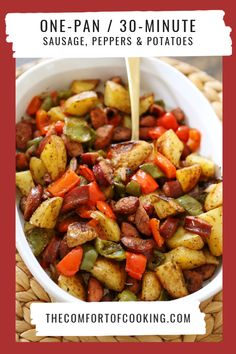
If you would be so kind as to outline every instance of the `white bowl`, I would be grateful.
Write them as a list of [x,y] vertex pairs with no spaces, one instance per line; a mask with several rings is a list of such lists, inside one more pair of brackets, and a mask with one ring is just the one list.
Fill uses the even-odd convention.
[[[141,65],[141,87],[143,92],[153,92],[156,98],[164,99],[168,106],[174,108],[178,106],[182,108],[188,117],[188,122],[190,126],[197,128],[202,132],[201,154],[212,159],[218,166],[222,166],[222,129],[221,124],[206,98],[200,92],[184,75],[169,65],[155,58],[142,58]],[[28,103],[33,96],[41,92],[64,88],[68,86],[74,79],[98,78],[105,80],[113,76],[119,75],[126,79],[126,75],[125,62],[123,58],[97,58],[79,59],[54,59],[42,62],[27,71],[16,80],[16,120],[19,121],[24,114]],[[63,302],[71,302],[80,301],[63,290],[55,283],[50,278],[42,268],[33,254],[26,240],[23,229],[23,219],[17,203],[16,220],[16,246],[22,258],[33,275],[42,286],[48,293],[54,301]],[[213,278],[200,290],[188,296],[188,299],[194,299],[202,301],[212,296],[222,289],[222,266],[219,266]]]

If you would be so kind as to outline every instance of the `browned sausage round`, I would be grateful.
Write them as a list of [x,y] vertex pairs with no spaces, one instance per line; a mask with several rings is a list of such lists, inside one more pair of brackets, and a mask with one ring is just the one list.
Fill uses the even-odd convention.
[[67,193],[64,198],[63,205],[61,211],[63,213],[70,211],[76,208],[80,205],[82,205],[86,204],[89,200],[89,189],[88,185],[83,185],[85,186],[80,186],[76,187],[72,190]]
[[66,237],[66,235],[62,240],[61,238],[59,249],[59,255],[61,259],[65,257],[71,250],[68,246],[67,244]]
[[136,212],[137,209],[139,205],[139,200],[137,197],[129,196],[131,197],[126,197],[122,198],[115,204],[114,208],[113,208],[116,213],[123,215],[130,215]]
[[68,155],[71,157],[76,157],[80,156],[83,152],[83,147],[81,143],[74,141],[73,141],[66,136],[67,135],[62,134],[61,136],[65,144],[67,151]]
[[146,116],[145,116],[140,119],[140,126],[143,127],[152,127],[156,125],[156,118],[154,116],[150,115]]
[[88,152],[81,154],[81,159],[84,164],[93,165],[96,163],[99,156],[98,152]]
[[149,217],[146,211],[142,205],[140,204],[136,212],[135,217],[135,224],[138,230],[143,234],[147,236],[151,236],[151,231],[149,221]]
[[100,282],[96,279],[92,277],[90,277],[88,283],[88,292],[87,301],[90,302],[100,302],[103,297],[104,291],[102,286]]
[[144,254],[150,251],[152,251],[155,245],[155,243],[153,239],[144,239],[132,237],[123,237],[122,236],[121,241],[126,248],[130,251],[133,252],[142,253]]
[[29,220],[34,211],[37,209],[40,204],[43,193],[43,189],[41,185],[37,185],[39,186],[33,187],[30,191],[30,192],[27,197],[25,204],[24,217],[25,220]]
[[207,280],[207,279],[211,278],[214,273],[216,269],[216,265],[212,264],[207,264],[203,265],[199,267],[195,268],[195,271],[202,275],[203,280]]
[[184,193],[180,184],[179,181],[175,180],[177,181],[173,181],[165,182],[165,184],[163,186],[163,190],[166,196],[169,197],[173,198],[177,198],[183,195]]
[[43,252],[42,257],[42,259],[45,265],[47,265],[55,263],[58,253],[61,240],[59,237],[55,236],[51,239],[51,240],[46,248]]
[[127,222],[122,222],[121,227],[121,232],[123,236],[130,237],[139,237],[139,234],[136,228],[131,224]]
[[126,127],[119,126],[114,129],[113,138],[112,140],[115,142],[119,142],[126,141],[131,139],[131,129]]
[[20,153],[16,153],[16,167],[17,171],[22,171],[28,169],[29,163],[29,161],[26,154],[22,152]]
[[172,217],[168,217],[161,226],[160,228],[160,232],[162,236],[166,239],[167,239],[173,236],[176,231],[178,227],[179,221],[180,220]]
[[207,222],[197,217],[193,216],[186,216],[185,219],[184,224],[184,228],[189,231],[197,234],[203,237],[209,237],[211,232],[212,225],[211,225]]
[[141,281],[140,281],[129,276],[127,276],[126,283],[126,289],[130,290],[131,291],[136,294],[141,290]]
[[177,107],[178,108],[173,109],[171,112],[176,118],[178,122],[182,122],[185,118],[185,115],[181,108]]
[[96,150],[103,149],[109,145],[111,143],[114,129],[114,126],[112,125],[104,125],[96,130],[96,134],[95,145],[94,145]]
[[202,288],[203,279],[200,273],[199,273],[194,270],[183,270],[183,274],[185,279],[186,285],[189,292],[189,293],[193,293],[197,291]]
[[157,104],[153,104],[150,108],[149,110],[151,114],[152,114],[157,117],[162,117],[160,116],[164,115],[165,111],[163,107],[162,106]]
[[111,185],[113,182],[113,169],[110,163],[104,160],[102,160],[97,164],[93,166],[93,172],[97,181],[100,185],[105,187]]
[[103,126],[103,125],[107,124],[107,118],[106,114],[101,108],[97,107],[92,110],[91,109],[90,116],[93,128],[96,129]]
[[32,135],[33,133],[31,124],[29,124],[23,121],[20,122],[16,124],[16,145],[17,149],[23,150],[27,147],[27,143],[32,137]]
[[149,133],[150,127],[141,127],[139,130],[139,136],[141,140],[149,140],[150,138]]

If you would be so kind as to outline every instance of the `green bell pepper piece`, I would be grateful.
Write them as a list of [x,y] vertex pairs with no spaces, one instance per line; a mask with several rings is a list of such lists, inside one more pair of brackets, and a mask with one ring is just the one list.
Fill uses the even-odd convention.
[[71,140],[83,143],[89,142],[93,137],[94,135],[92,129],[90,128],[85,120],[78,118],[65,118],[65,125],[63,130],[64,134],[68,136]]
[[52,108],[54,104],[53,103],[52,97],[50,96],[46,96],[43,101],[41,105],[40,109],[47,111],[48,111]]
[[165,259],[165,255],[163,253],[158,251],[159,250],[154,249],[152,256],[148,262],[147,267],[148,269],[153,271],[161,264],[162,264]]
[[126,186],[126,190],[127,194],[138,197],[141,195],[141,189],[140,185],[137,181],[131,180]]
[[125,197],[126,195],[126,189],[125,185],[121,182],[118,182],[114,180],[114,183],[115,195],[118,195],[120,197]]
[[96,261],[98,256],[98,252],[96,250],[93,246],[88,244],[84,244],[83,247],[83,257],[82,262],[79,269],[90,272],[93,267]]
[[59,90],[57,93],[59,100],[62,99],[68,99],[71,95],[72,97],[72,93],[70,89],[66,90]]
[[140,169],[144,171],[153,177],[154,179],[162,177],[165,177],[165,175],[164,173],[159,167],[152,163],[146,163],[142,165],[141,164]]
[[135,294],[129,290],[123,290],[122,292],[117,295],[117,299],[120,301],[137,301],[137,298]]
[[187,194],[186,194],[182,196],[176,199],[176,200],[187,212],[189,214],[193,216],[196,216],[204,212],[201,204],[199,201]]
[[37,137],[33,139],[28,141],[27,144],[27,148],[28,148],[34,145],[34,146],[38,147],[39,144],[43,138],[44,137],[40,136],[38,137]]
[[29,223],[24,227],[26,235],[26,238],[33,253],[36,257],[39,256],[46,247],[51,239],[54,235],[55,234],[54,230],[50,229],[41,228],[35,227],[30,228]]
[[113,259],[117,261],[121,261],[125,259],[126,257],[125,251],[119,243],[116,243],[111,241],[103,240],[99,238],[96,238],[95,243],[95,247],[98,253],[106,258],[108,258]]

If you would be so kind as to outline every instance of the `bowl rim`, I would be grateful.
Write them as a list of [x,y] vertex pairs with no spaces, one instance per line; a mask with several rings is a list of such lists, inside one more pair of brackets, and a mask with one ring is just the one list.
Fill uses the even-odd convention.
[[[20,221],[20,217],[16,206],[16,219],[15,217],[16,225],[16,247],[21,257],[32,274],[49,295],[52,301],[63,302],[81,302],[83,301],[71,295],[58,286],[49,276],[41,266],[37,259],[33,254],[27,241]],[[207,99],[191,81],[174,67],[167,63],[157,58],[151,57],[142,58],[141,67],[146,62],[151,61],[159,65],[168,70],[170,70],[177,76],[179,80],[184,80],[186,85],[198,96],[200,101],[211,111],[211,115],[215,122],[213,123],[218,124],[218,132],[221,132],[222,126],[220,121]],[[173,302],[188,300],[194,300],[203,301],[213,296],[217,293],[222,290],[222,269],[223,267],[221,263],[219,271],[215,278],[198,291],[183,298],[171,300]],[[40,69],[42,69],[52,63],[59,63],[68,60],[86,60],[86,58],[51,58],[46,60],[41,61],[27,70],[27,71],[21,74],[16,80],[16,91],[18,90],[20,85],[29,77]],[[107,58],[98,58],[101,59],[109,59]],[[89,58],[93,60],[97,58]],[[109,58],[112,59],[119,59],[117,58]]]

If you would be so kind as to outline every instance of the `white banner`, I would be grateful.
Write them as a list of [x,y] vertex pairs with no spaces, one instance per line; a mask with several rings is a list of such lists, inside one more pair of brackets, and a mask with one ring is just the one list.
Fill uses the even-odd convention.
[[230,36],[231,28],[224,25],[224,12],[220,10],[211,10],[209,11],[167,11],[159,12],[155,11],[129,12],[93,12],[71,13],[9,13],[6,17],[6,25],[7,41],[13,43],[14,58],[32,57],[100,57],[145,56],[212,56],[232,55],[232,42]]
[[88,303],[84,302],[78,303],[32,303],[30,308],[32,323],[36,325],[36,331],[38,336],[93,336],[126,335],[151,335],[164,334],[168,335],[179,334],[205,334],[205,327],[204,314],[200,312],[199,306],[199,302],[185,299],[180,301],[144,302],[112,302]]

